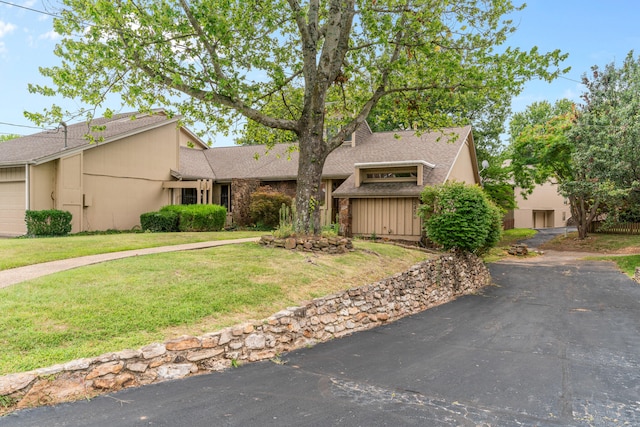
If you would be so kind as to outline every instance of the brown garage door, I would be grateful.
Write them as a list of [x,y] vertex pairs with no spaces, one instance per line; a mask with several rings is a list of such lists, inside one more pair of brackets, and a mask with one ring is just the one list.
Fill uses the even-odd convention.
[[352,231],[354,235],[370,236],[375,233],[379,237],[386,237],[394,239],[419,240],[421,233],[421,221],[415,214],[418,203],[418,199],[410,198],[385,198],[381,199],[352,199]]
[[[0,169],[0,234],[5,235],[21,235],[26,233],[26,228],[24,219],[25,215],[25,182],[18,180],[20,176],[20,172],[4,169]],[[9,179],[9,175],[14,176]]]

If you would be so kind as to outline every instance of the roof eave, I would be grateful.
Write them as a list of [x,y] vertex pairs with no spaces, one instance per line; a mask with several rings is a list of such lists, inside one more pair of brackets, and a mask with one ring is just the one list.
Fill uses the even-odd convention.
[[69,148],[64,148],[59,152],[38,158],[32,160],[34,164],[39,165],[54,160],[58,159],[64,156],[74,154],[106,144],[139,134],[144,132],[162,127],[179,121],[179,117],[175,116],[164,121],[152,124],[139,128],[134,129],[125,133],[111,137],[99,142],[85,144],[77,147]]

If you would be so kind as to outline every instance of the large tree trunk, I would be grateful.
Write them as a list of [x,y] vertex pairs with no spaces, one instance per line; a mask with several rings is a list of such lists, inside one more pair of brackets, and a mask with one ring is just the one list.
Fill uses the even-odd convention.
[[593,220],[596,216],[599,205],[598,201],[591,204],[582,196],[570,196],[569,198],[571,211],[578,231],[578,238],[582,240],[586,238],[591,224]]
[[313,131],[301,135],[299,143],[299,157],[297,183],[296,198],[296,211],[295,228],[296,232],[306,234],[319,234],[321,230],[320,205],[324,201],[321,189],[323,168],[329,151],[323,140],[322,132]]

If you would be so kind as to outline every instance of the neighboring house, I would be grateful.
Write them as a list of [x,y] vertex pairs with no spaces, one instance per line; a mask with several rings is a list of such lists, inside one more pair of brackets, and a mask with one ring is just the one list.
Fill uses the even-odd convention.
[[[99,142],[89,143],[84,136],[89,130],[86,123],[67,126],[67,131],[47,132],[0,143],[0,234],[20,235],[25,233],[24,210],[61,209],[73,214],[73,232],[90,230],[129,229],[139,225],[139,215],[170,204],[213,203],[227,207],[230,221],[247,222],[250,194],[261,186],[266,185],[295,197],[298,157],[295,145],[277,145],[270,150],[263,146],[241,146],[210,148],[184,127],[178,127],[178,117],[170,118],[160,111],[152,115],[121,114],[110,119],[97,119],[91,125],[105,126],[104,131],[93,134]],[[338,221],[344,234],[351,235],[375,235],[395,239],[418,240],[422,234],[420,219],[416,215],[420,193],[425,186],[452,181],[480,184],[471,126],[415,135],[413,131],[372,133],[366,123],[327,158],[322,179],[324,199],[320,201],[323,225]]]
[[535,187],[533,191],[526,199],[522,196],[519,188],[515,188],[515,193],[517,208],[507,214],[505,221],[505,228],[544,228],[561,227],[566,226],[571,215],[570,206],[568,200],[559,194],[557,189],[557,185],[549,182]]
[[102,132],[91,132],[96,141],[91,143],[85,138],[90,129],[85,122],[77,124],[3,142],[0,146],[0,235],[25,235],[25,210],[62,209],[72,213],[72,232],[92,230],[128,229],[139,225],[139,214],[157,209],[171,202],[170,191],[163,189],[163,183],[172,180],[171,171],[179,169],[179,146],[190,145],[204,149],[208,147],[187,129],[178,127],[178,118],[169,118],[161,110],[153,114],[122,114],[94,120],[92,126],[106,126]]

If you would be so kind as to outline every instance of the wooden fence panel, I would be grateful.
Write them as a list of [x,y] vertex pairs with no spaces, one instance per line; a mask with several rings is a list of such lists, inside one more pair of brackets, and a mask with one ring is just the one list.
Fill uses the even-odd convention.
[[640,234],[640,223],[617,223],[609,226],[603,227],[603,222],[592,222],[589,228],[589,232],[594,233],[622,234]]

